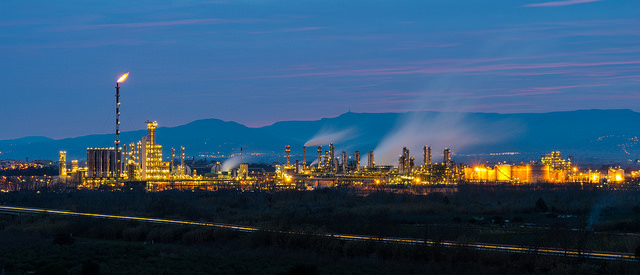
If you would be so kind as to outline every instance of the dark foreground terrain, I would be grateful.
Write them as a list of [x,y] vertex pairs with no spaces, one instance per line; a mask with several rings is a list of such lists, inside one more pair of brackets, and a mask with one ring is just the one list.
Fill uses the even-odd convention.
[[392,236],[475,242],[517,244],[532,247],[531,253],[511,254],[478,251],[468,248],[343,241],[332,238],[267,232],[245,233],[219,229],[177,225],[164,225],[88,218],[45,215],[0,215],[0,267],[8,274],[22,274],[33,272],[44,274],[140,274],[213,273],[321,274],[458,273],[491,274],[636,274],[640,267],[639,262],[622,262],[546,256],[535,253],[537,247],[614,251],[635,253],[640,245],[640,200],[638,192],[565,190],[561,191],[527,190],[462,190],[452,194],[413,195],[385,193],[373,193],[363,196],[349,190],[323,190],[308,192],[255,193],[230,191],[210,192],[164,192],[160,193],[124,192],[86,192],[52,193],[18,192],[0,194],[0,204],[62,209],[83,212],[129,215],[221,222],[258,226],[266,230],[280,230],[325,233],[351,233],[378,236]]

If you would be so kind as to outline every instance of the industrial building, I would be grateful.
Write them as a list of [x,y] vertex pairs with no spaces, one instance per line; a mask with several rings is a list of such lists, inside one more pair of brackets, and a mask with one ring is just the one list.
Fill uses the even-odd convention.
[[544,183],[563,184],[569,182],[599,182],[606,178],[609,182],[623,182],[625,178],[624,170],[611,168],[606,176],[594,171],[579,172],[569,159],[562,159],[560,152],[553,152],[542,157],[540,161],[530,163],[463,166],[452,159],[452,150],[444,147],[441,162],[433,162],[431,146],[423,146],[422,155],[423,165],[417,165],[408,148],[404,147],[399,154],[397,166],[377,165],[374,158],[374,151],[368,151],[366,165],[361,159],[360,151],[336,153],[336,147],[332,142],[325,151],[321,145],[316,148],[317,157],[310,165],[306,159],[306,146],[302,146],[302,160],[292,160],[292,147],[288,145],[284,146],[285,163],[275,165],[275,172],[270,172],[250,169],[248,164],[241,161],[232,170],[224,171],[220,163],[208,167],[200,177],[185,162],[184,146],[180,148],[179,164],[174,163],[176,159],[175,148],[171,149],[171,161],[163,161],[163,146],[157,143],[157,122],[146,121],[147,133],[139,141],[124,145],[122,150],[114,148],[88,148],[86,166],[80,168],[77,161],[71,161],[71,168],[67,167],[66,152],[61,150],[59,162],[60,179],[69,182],[77,182],[80,188],[120,188],[130,183],[143,183],[147,191],[156,191],[172,189],[189,190],[216,190],[220,188],[231,188],[247,190],[279,190],[288,189],[307,190],[329,187],[352,187],[365,189],[430,186],[455,186],[462,182],[481,184],[529,184]]

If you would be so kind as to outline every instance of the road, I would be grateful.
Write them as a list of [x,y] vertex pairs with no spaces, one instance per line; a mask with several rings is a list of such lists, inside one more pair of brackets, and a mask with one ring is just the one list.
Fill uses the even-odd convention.
[[[478,250],[491,251],[514,253],[535,253],[545,255],[572,257],[579,257],[591,259],[615,260],[630,261],[637,261],[632,253],[628,253],[601,251],[586,251],[568,250],[556,248],[543,247],[535,248],[523,246],[500,244],[478,243],[462,243],[450,241],[442,241],[438,242],[430,240],[408,238],[386,237],[380,237],[363,235],[347,234],[327,234],[306,234],[308,235],[337,238],[342,240],[351,241],[368,241],[403,244],[414,245],[420,244],[433,245],[439,245],[445,247],[464,247],[473,248]],[[69,216],[76,216],[97,218],[119,220],[166,224],[171,224],[212,227],[232,230],[244,232],[253,232],[262,230],[258,227],[220,223],[182,220],[129,216],[88,213],[74,212],[73,211],[49,209],[9,206],[0,206],[0,212],[9,213],[42,214],[49,214]],[[274,231],[274,232],[290,234],[305,234],[305,233],[285,231]]]

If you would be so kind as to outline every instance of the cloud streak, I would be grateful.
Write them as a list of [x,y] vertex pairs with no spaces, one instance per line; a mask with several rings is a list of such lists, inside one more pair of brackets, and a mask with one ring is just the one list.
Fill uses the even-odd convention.
[[600,0],[569,0],[565,1],[555,1],[539,3],[529,4],[523,5],[523,7],[550,7],[563,6],[579,4],[595,2],[602,1]]
[[228,19],[213,18],[209,19],[194,19],[172,20],[166,21],[144,22],[125,23],[103,24],[72,25],[49,28],[50,30],[57,31],[90,30],[116,28],[148,28],[163,27],[187,25],[194,25],[219,24],[242,23],[254,23],[264,21],[263,19]]
[[544,69],[551,69],[575,67],[577,68],[584,67],[614,66],[619,65],[635,65],[640,64],[640,60],[630,60],[626,61],[613,61],[591,62],[557,62],[543,63],[521,64],[495,64],[461,67],[457,66],[421,68],[416,66],[382,68],[322,71],[274,75],[268,75],[249,77],[244,79],[258,79],[310,77],[334,77],[357,76],[388,75],[425,74],[460,73],[490,72],[497,71]]

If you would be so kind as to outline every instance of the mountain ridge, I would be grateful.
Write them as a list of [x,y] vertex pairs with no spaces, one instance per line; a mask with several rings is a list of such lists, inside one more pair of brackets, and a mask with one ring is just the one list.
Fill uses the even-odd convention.
[[[457,156],[469,161],[476,161],[470,156],[509,151],[528,152],[515,157],[514,161],[536,160],[539,155],[552,150],[560,150],[584,159],[600,159],[604,161],[624,161],[635,160],[640,154],[640,146],[637,141],[640,131],[632,126],[640,124],[640,113],[627,109],[591,109],[589,110],[562,111],[543,113],[480,113],[420,111],[409,112],[371,113],[347,112],[335,117],[306,121],[281,121],[266,126],[253,128],[233,121],[224,121],[216,118],[200,119],[182,125],[157,128],[157,140],[163,147],[164,156],[168,156],[171,147],[186,146],[187,156],[224,158],[232,154],[237,154],[241,145],[246,153],[256,153],[257,157],[248,157],[248,161],[282,161],[284,145],[292,145],[292,155],[300,160],[302,146],[307,142],[310,146],[325,145],[333,141],[338,152],[343,149],[351,155],[354,150],[360,150],[362,155],[371,150],[375,151],[377,164],[393,164],[403,146],[408,146],[418,162],[422,145],[432,145],[434,156],[438,156],[444,147],[450,147]],[[68,152],[68,159],[85,159],[86,147],[113,147],[114,134],[93,134],[79,137],[56,139],[41,136],[23,137],[18,139],[0,140],[0,159],[56,159],[59,151],[64,150]],[[136,142],[147,133],[145,129],[121,132],[120,140],[125,144]],[[316,148],[307,148],[307,161],[315,160]],[[314,144],[308,143],[314,140],[320,143]]]

